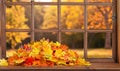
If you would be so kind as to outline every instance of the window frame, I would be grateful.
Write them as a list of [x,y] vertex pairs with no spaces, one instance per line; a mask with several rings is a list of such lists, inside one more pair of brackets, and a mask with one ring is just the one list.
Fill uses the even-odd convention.
[[[92,2],[90,3],[86,1],[88,0],[84,0],[84,2],[83,3],[71,2],[60,2],[60,0],[58,0],[58,2],[33,2],[34,1],[30,2],[5,2],[5,0],[2,0],[0,1],[1,3],[0,7],[4,10],[0,11],[1,15],[0,20],[1,18],[1,33],[0,33],[1,35],[0,40],[1,38],[0,42],[2,53],[1,52],[2,57],[6,57],[6,40],[5,35],[6,37],[6,32],[31,32],[31,39],[33,42],[34,38],[34,33],[37,32],[50,32],[54,31],[58,32],[58,39],[60,43],[61,41],[61,33],[64,32],[68,31],[77,32],[84,33],[84,56],[86,60],[87,58],[89,61],[94,62],[102,62],[100,61],[109,62],[118,62],[118,59],[120,56],[118,53],[117,55],[117,48],[118,50],[117,45],[117,24],[116,20],[117,22],[116,18],[117,14],[116,15],[117,11],[116,7],[117,3],[117,0],[113,0],[113,2],[111,3],[97,3]],[[88,38],[88,33],[90,32],[94,33],[97,32],[112,32],[112,44],[113,50],[112,48],[113,52],[113,59],[101,58],[95,59],[97,58],[90,58],[88,59],[87,56],[87,50],[88,46],[86,45],[88,41],[87,36]],[[98,6],[96,5],[100,5],[104,6],[103,5],[111,6],[113,7],[112,11],[113,9],[113,29],[111,30],[88,30],[87,27],[87,5],[93,5]],[[30,27],[31,29],[30,30],[26,29],[6,29],[5,20],[5,9],[6,9],[5,5],[31,5],[31,27]],[[60,13],[61,9],[61,5],[83,5],[84,7],[84,13],[85,11],[84,15],[85,19],[84,17],[84,23],[85,29],[81,30],[64,30],[60,28],[60,19],[61,11]],[[58,29],[56,30],[49,30],[49,29],[47,30],[35,29],[34,24],[34,5],[55,5],[57,6],[58,14],[58,19],[57,17],[58,23]]]
[[[1,22],[2,24],[1,19],[1,7],[2,9],[1,4],[2,2],[0,0],[0,42],[1,40]],[[2,51],[1,42],[0,43],[0,58],[2,57],[1,54],[2,56]]]
[[116,3],[116,11],[117,9],[116,13],[117,11],[116,16],[117,19],[116,20],[117,26],[116,24],[117,28],[117,33],[116,31],[117,35],[117,42],[116,40],[117,44],[117,51],[116,49],[117,53],[117,61],[120,65],[120,31],[119,33],[120,29],[120,0],[117,0]]

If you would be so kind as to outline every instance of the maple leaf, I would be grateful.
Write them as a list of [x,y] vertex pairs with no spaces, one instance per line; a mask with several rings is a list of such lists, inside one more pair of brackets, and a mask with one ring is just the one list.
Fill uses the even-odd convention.
[[77,64],[82,66],[86,65],[84,66],[90,66],[91,65],[90,62],[86,61],[84,60],[86,59],[80,58],[77,59]]
[[56,44],[56,46],[60,47],[61,44],[58,42],[54,43]]
[[0,66],[8,66],[8,64],[7,60],[3,59],[0,59]]
[[20,59],[15,60],[15,64],[18,65],[24,62],[26,60],[24,58],[20,58]]
[[76,53],[72,50],[68,50],[68,54],[73,57],[76,57]]
[[28,57],[25,61],[25,65],[28,66],[26,65],[31,66],[33,64],[34,58],[33,57]]
[[37,48],[33,48],[29,55],[30,58],[31,56],[34,57],[40,53],[40,50]]
[[67,61],[61,60],[57,60],[59,61],[55,63],[58,65],[67,65],[66,62]]
[[38,60],[33,61],[33,64],[31,65],[36,66],[40,66],[41,64],[42,63]]
[[52,59],[52,55],[53,51],[52,51],[51,47],[44,47],[43,52],[43,56],[44,54],[45,58],[50,59]]
[[62,49],[59,49],[55,51],[55,56],[59,58],[65,55],[66,54],[63,50],[62,52]]

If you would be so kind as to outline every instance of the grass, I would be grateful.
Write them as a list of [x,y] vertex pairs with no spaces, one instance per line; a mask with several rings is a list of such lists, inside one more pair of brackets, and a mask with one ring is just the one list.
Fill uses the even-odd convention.
[[[112,49],[98,48],[94,49],[88,49],[88,58],[112,58]],[[84,54],[83,51],[84,50],[77,50],[79,49],[75,50],[77,49],[73,50],[76,51],[82,58]]]
[[112,49],[106,49],[100,48],[102,49],[98,48],[100,49],[90,49],[88,53],[88,58],[112,58]]
[[[99,48],[95,49],[88,49],[88,58],[111,58],[112,56],[112,49],[106,49],[102,48]],[[10,49],[12,50],[7,50],[6,55],[8,56],[6,57],[12,56],[15,52],[16,54],[15,50],[14,50]],[[82,49],[72,49],[75,51],[82,57],[83,57],[84,53]]]

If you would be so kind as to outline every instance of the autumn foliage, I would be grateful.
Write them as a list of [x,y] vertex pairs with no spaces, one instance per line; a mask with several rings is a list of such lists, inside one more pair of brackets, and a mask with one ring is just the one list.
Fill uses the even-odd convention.
[[[55,42],[51,42],[47,40],[41,39],[40,41],[34,42],[27,44],[26,44],[22,47],[19,48],[13,56],[8,57],[8,58],[5,63],[6,64],[7,61],[8,63],[8,65],[11,66],[49,66],[64,65],[71,65],[69,66],[73,65],[71,66],[76,65],[84,66],[88,66],[91,64],[88,62],[84,60],[86,59],[81,58],[75,51],[71,50],[65,45],[58,43],[60,42],[53,43]],[[2,63],[1,66],[2,66],[3,63],[4,66],[4,63],[1,62],[0,63]]]
[[[27,22],[28,19],[25,17],[25,8],[22,6],[18,5],[16,6],[8,6],[6,10],[6,28],[9,29],[29,29],[28,25],[24,22]],[[6,34],[7,42],[11,44],[12,45],[11,48],[15,48],[15,47],[17,44],[22,42],[22,40],[23,40],[28,37],[29,37],[28,33],[26,32],[22,33],[18,32],[7,32]]]

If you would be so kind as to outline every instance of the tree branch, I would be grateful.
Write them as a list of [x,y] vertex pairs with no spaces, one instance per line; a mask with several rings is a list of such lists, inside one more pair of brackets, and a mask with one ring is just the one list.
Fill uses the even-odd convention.
[[105,15],[99,6],[97,6],[97,8],[101,13],[103,16]]

